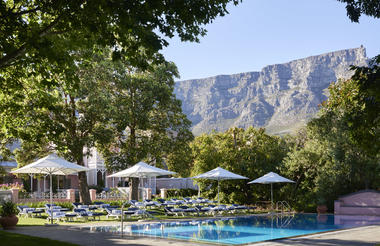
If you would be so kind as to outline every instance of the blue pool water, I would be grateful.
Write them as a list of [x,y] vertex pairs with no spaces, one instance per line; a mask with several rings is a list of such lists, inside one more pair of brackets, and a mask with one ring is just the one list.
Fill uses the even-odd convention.
[[[235,218],[222,218],[207,220],[197,220],[177,222],[172,222],[131,225],[124,226],[124,233],[134,235],[178,239],[231,245],[251,243],[282,238],[291,237],[315,233],[355,227],[363,225],[380,223],[380,218],[370,219],[362,217],[325,215],[307,214],[297,214],[289,216],[250,216]],[[100,226],[88,228],[92,231],[100,231],[105,232],[120,233],[120,226]]]

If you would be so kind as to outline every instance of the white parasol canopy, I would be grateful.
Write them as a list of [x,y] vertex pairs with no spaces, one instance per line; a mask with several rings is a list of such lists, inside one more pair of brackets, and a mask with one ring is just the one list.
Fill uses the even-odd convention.
[[281,176],[276,173],[272,172],[270,172],[266,174],[265,175],[250,182],[248,184],[258,183],[263,184],[271,184],[271,205],[273,211],[273,183],[296,183],[293,181],[288,179]]
[[[76,164],[59,157],[55,154],[51,154],[21,168],[11,171],[11,173],[18,174],[22,174],[24,173],[29,174],[33,173],[40,174],[46,174],[50,175],[50,204],[52,204],[52,175],[67,175],[76,173],[82,171],[88,171],[89,169],[85,167]],[[51,223],[53,223],[53,214],[51,210]],[[51,209],[54,206],[50,206]]]
[[[113,174],[106,177],[126,177],[143,178],[147,178],[160,176],[176,174],[173,172],[162,169],[149,165],[146,163],[142,161],[129,168],[119,172]],[[124,191],[120,190],[124,193],[125,193],[125,189]]]
[[217,180],[218,182],[218,203],[220,203],[219,193],[220,189],[219,181],[221,180],[238,179],[247,179],[249,178],[233,173],[228,171],[220,167],[218,167],[214,169],[205,173],[204,173],[191,178],[194,179],[208,179]]
[[51,154],[34,162],[11,172],[17,174],[23,173],[30,174],[30,173],[41,174],[63,175],[67,175],[75,173],[82,171],[88,171],[89,169],[85,167],[76,164],[59,157],[55,154]]
[[119,172],[113,174],[106,177],[127,177],[144,178],[160,176],[176,174],[173,172],[162,169],[152,166],[151,166],[144,162],[140,162],[129,168]]

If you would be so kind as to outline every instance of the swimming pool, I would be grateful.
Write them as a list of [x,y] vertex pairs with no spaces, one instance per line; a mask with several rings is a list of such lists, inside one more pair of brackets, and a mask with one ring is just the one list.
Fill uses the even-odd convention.
[[[263,241],[291,237],[315,233],[355,227],[363,225],[374,224],[380,223],[380,218],[366,217],[323,215],[309,214],[296,214],[292,215],[275,216],[273,215],[257,216],[249,216],[234,218],[221,218],[202,220],[197,220],[174,222],[140,224],[128,225],[124,226],[124,234],[176,239],[189,240],[203,242],[232,245],[243,244]],[[92,231],[120,233],[120,226],[97,226],[87,228]]]

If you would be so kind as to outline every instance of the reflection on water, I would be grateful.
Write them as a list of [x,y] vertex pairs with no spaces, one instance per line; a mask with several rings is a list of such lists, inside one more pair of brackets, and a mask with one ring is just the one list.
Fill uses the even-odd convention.
[[[265,216],[249,216],[237,218],[225,218],[202,220],[197,220],[176,222],[154,223],[134,225],[124,225],[124,233],[132,235],[141,235],[155,237],[171,238],[229,244],[240,244],[296,236],[320,232],[354,227],[359,225],[380,224],[380,217],[376,217],[360,216],[361,217],[349,216],[319,215],[312,214],[294,214],[296,215],[280,216],[271,215]],[[95,227],[90,227],[87,229],[96,232],[120,233],[120,226],[99,226]]]

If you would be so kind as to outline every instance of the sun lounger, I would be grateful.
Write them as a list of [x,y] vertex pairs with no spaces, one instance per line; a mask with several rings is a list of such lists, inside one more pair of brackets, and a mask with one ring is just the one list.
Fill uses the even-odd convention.
[[114,209],[106,207],[105,208],[105,209],[107,213],[106,218],[113,217],[117,218],[115,219],[120,219],[122,215],[121,212],[122,211],[118,209]]
[[183,199],[185,204],[192,205],[197,204],[197,201],[192,199],[188,197],[184,198]]
[[178,207],[178,208],[173,207],[169,206],[165,207],[164,206],[164,210],[167,215],[173,215],[177,216],[181,215],[184,216],[187,211],[186,209]]
[[164,199],[157,199],[157,201],[161,203],[161,206],[170,206],[177,205],[177,203],[172,201],[168,201]]
[[165,214],[168,215],[174,215],[178,216],[178,212],[179,213],[178,211],[183,211],[181,209],[176,211],[172,211],[176,208],[169,206],[165,206],[164,209]]
[[216,213],[223,214],[225,212],[227,212],[232,211],[225,205],[219,205],[217,206],[213,205],[209,205],[210,210],[209,213],[213,215],[218,214]]
[[97,208],[101,208],[102,205],[106,203],[102,202],[98,201],[99,202],[93,202],[93,205],[91,205]]
[[77,215],[77,218],[83,218],[86,222],[90,216],[91,217],[95,220],[97,217],[100,221],[100,216],[104,214],[100,213],[98,213],[89,211],[83,208],[76,208],[72,211]]
[[185,206],[179,206],[180,209],[182,209],[182,213],[197,214],[198,214],[198,210],[196,208]]
[[205,214],[210,212],[210,209],[212,208],[207,207],[199,206],[201,205],[196,205],[195,208],[196,210],[197,208],[198,214],[201,213],[205,213]]
[[33,208],[28,207],[30,206],[23,206],[19,205],[21,206],[17,206],[17,208],[19,211],[19,215],[22,216],[20,215],[25,215],[25,217],[29,217],[30,214],[33,218],[35,214],[36,215],[40,217],[43,212],[44,212],[44,210]]
[[60,209],[54,209],[50,210],[50,209],[45,212],[48,214],[47,221],[48,219],[48,221],[52,219],[52,213],[53,215],[53,220],[57,220],[57,222],[64,218],[66,218],[66,213],[61,211]]
[[172,200],[171,198],[171,202],[175,203],[175,205],[183,205],[185,202],[182,200],[177,199],[173,198]]
[[147,199],[143,201],[144,205],[144,206],[153,207],[162,206],[157,202],[153,201],[149,199]]
[[96,205],[84,205],[81,203],[73,203],[71,204],[75,207],[73,208],[82,208],[88,210],[95,210],[99,207]]

